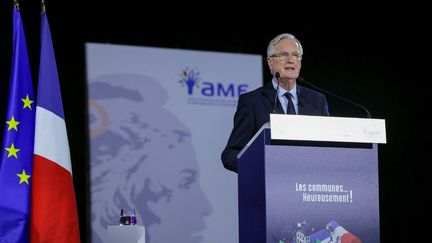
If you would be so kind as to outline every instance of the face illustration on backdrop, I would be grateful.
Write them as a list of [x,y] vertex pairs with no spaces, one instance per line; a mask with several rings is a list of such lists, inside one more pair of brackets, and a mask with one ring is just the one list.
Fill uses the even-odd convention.
[[158,82],[145,76],[126,74],[113,74],[91,79],[89,88],[90,158],[92,243],[107,242],[107,225],[117,225],[121,208],[136,208],[138,224],[146,226],[146,242],[152,243],[159,242],[202,242],[203,236],[199,234],[205,227],[204,218],[211,213],[212,209],[200,186],[198,167],[189,129],[182,124],[173,113],[162,107],[168,98],[166,92]]

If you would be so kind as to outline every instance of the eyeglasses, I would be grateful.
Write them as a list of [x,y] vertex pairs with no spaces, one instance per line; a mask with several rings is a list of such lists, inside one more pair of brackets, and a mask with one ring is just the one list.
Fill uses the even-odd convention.
[[300,53],[296,52],[289,53],[287,52],[282,51],[282,52],[271,55],[270,58],[275,57],[279,58],[277,59],[281,61],[288,59],[289,58],[290,58],[295,61],[300,61],[302,59],[302,55]]

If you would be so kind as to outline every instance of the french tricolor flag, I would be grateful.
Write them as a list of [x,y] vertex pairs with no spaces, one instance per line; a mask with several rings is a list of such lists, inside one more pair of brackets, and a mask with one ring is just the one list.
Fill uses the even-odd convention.
[[71,162],[66,127],[60,90],[59,81],[49,26],[48,20],[45,11],[42,11],[41,18],[41,52],[39,72],[38,90],[36,114],[34,155],[32,191],[31,202],[31,216],[30,237],[32,243],[39,242],[49,243],[54,242],[71,242],[75,243],[80,242],[78,220],[76,202],[73,182]]

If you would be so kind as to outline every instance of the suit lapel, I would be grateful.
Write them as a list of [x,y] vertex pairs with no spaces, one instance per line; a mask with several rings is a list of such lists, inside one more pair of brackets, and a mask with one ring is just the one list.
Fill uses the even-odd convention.
[[[263,88],[261,94],[263,97],[262,101],[267,109],[269,113],[273,113],[274,107],[275,98],[276,94],[276,91],[273,86],[272,82],[270,82],[263,86]],[[277,108],[279,114],[284,114],[283,109],[282,109],[280,104],[279,99],[276,98]]]
[[319,108],[310,101],[310,97],[309,99],[305,94],[305,92],[302,92],[303,89],[304,88],[298,85],[297,84],[299,101],[298,107],[300,116],[301,115],[312,115],[317,114],[317,111],[319,111]]
[[308,106],[305,106],[305,104],[308,104],[308,100],[307,99],[302,91],[302,87],[298,85],[297,86],[297,93],[299,101],[298,102],[298,113],[299,115],[303,115],[308,113]]

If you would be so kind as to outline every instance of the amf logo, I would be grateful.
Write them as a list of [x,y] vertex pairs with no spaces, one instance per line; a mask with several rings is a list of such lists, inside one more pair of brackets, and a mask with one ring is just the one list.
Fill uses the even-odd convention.
[[[200,74],[195,68],[191,69],[187,67],[180,73],[181,78],[178,82],[183,86],[187,87],[187,93],[189,97],[189,103],[200,104],[209,104],[209,103],[222,105],[235,104],[238,97],[243,93],[248,92],[248,84],[235,84],[233,83],[225,84],[218,82],[206,81],[202,81]],[[205,98],[216,98],[220,101],[216,102],[214,99],[211,103],[209,99],[203,99]],[[235,98],[235,100],[229,99],[227,98]]]

